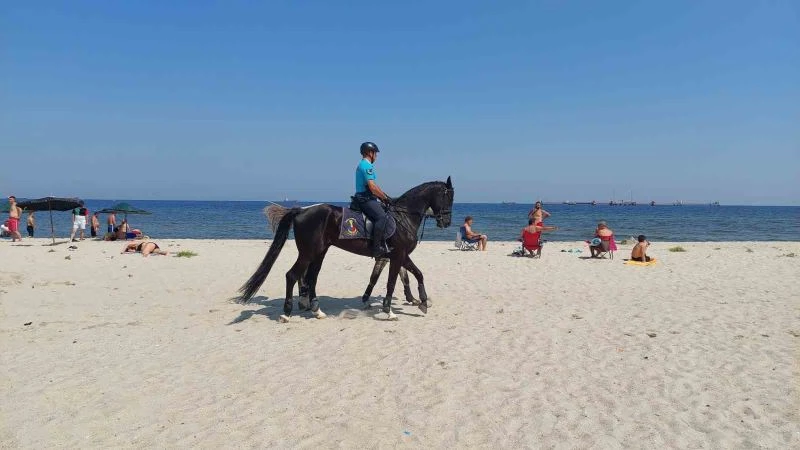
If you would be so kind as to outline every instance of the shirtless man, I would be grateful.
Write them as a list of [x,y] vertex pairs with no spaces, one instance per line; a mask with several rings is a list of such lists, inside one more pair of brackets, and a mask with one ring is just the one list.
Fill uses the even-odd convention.
[[633,247],[631,254],[631,260],[636,261],[643,262],[647,262],[652,261],[650,257],[646,255],[646,251],[650,244],[646,239],[645,235],[639,235],[637,238],[638,243]]
[[463,237],[467,242],[474,243],[478,242],[478,249],[481,251],[486,251],[486,247],[488,239],[487,235],[474,232],[471,227],[474,219],[470,216],[466,216],[464,224],[461,226],[464,230]]
[[107,232],[109,233],[113,233],[115,232],[116,224],[116,217],[114,212],[108,214],[107,221]]
[[22,212],[21,208],[17,207],[16,197],[12,195],[8,197],[9,205],[8,227],[12,240],[12,242],[17,241],[21,241],[22,237],[18,230],[19,230],[19,222]]
[[550,216],[550,213],[546,211],[542,208],[542,203],[537,201],[535,204],[534,209],[529,212],[529,219],[533,220],[535,225],[542,223],[544,219]]

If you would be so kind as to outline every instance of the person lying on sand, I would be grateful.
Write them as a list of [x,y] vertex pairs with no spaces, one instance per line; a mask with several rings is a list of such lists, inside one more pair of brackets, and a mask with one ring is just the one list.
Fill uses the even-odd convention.
[[160,249],[156,243],[151,241],[137,243],[135,242],[126,244],[121,253],[123,254],[128,253],[132,253],[141,252],[144,258],[151,254],[164,255],[168,255],[168,252]]

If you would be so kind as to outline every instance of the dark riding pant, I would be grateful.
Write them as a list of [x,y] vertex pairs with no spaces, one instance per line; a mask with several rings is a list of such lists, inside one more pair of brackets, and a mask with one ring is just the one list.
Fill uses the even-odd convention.
[[388,217],[386,212],[382,207],[377,199],[373,197],[362,197],[358,196],[354,198],[363,213],[371,220],[373,221],[373,248],[379,247],[381,249],[387,248],[385,241],[385,233]]

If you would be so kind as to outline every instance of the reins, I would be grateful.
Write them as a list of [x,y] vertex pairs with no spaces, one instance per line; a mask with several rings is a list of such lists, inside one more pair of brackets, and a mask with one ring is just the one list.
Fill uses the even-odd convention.
[[[405,219],[409,216],[416,215],[421,215],[421,233],[418,235],[416,230],[412,230],[405,224],[405,220],[398,220],[397,216],[395,222],[407,231],[415,236],[418,243],[423,239],[426,224],[428,217],[433,217],[437,219],[437,222],[443,222],[446,215],[452,215],[452,208],[443,209],[432,216],[426,213],[429,208],[422,212],[411,211],[407,208],[392,204],[387,207],[387,211],[397,213]],[[442,194],[443,198],[447,199],[447,196],[451,189],[445,189]]]

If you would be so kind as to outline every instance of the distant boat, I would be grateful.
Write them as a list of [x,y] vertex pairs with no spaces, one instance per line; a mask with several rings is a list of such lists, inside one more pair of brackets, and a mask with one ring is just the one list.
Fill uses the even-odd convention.
[[656,205],[655,201],[651,201],[650,204],[650,206],[654,206]]
[[500,203],[503,205],[516,205],[516,202],[508,202],[504,201]]

